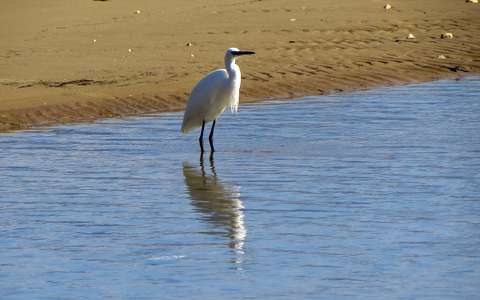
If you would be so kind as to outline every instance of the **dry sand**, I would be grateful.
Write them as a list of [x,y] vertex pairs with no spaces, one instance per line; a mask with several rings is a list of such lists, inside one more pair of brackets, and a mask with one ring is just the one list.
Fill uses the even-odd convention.
[[[386,1],[370,0],[244,0],[202,1],[114,0],[107,1],[7,0],[1,2],[0,17],[0,131],[23,129],[33,126],[93,120],[98,118],[165,111],[181,110],[192,87],[207,71],[222,67],[224,51],[230,46],[256,51],[258,55],[238,60],[243,76],[241,102],[274,98],[284,98],[431,80],[480,72],[480,5],[458,0],[406,0],[390,2],[392,9],[385,10]],[[451,32],[454,38],[442,39],[441,33]],[[416,39],[406,38],[411,32]]]

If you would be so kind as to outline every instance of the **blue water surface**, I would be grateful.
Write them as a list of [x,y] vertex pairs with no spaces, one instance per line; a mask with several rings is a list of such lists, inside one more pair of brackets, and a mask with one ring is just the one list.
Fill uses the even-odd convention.
[[200,158],[197,141],[198,131],[183,137],[179,132],[182,113],[172,113],[89,124],[58,126],[44,130],[0,135],[0,299],[377,299],[478,299],[480,290],[480,77],[358,92],[242,106],[235,117],[227,113],[217,122],[215,134],[217,152],[213,158]]

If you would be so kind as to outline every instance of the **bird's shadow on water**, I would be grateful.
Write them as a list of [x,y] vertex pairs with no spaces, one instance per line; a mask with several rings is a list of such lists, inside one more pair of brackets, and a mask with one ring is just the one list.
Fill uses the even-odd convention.
[[209,166],[208,170],[203,156],[201,154],[198,168],[192,165],[187,162],[183,162],[183,172],[186,188],[192,204],[195,210],[202,215],[201,219],[206,221],[216,229],[211,233],[228,237],[228,246],[235,251],[235,257],[234,262],[239,263],[243,260],[244,246],[247,234],[243,209],[244,209],[243,203],[240,197],[240,190],[238,186],[222,182],[217,173],[214,156],[210,155],[208,161]]

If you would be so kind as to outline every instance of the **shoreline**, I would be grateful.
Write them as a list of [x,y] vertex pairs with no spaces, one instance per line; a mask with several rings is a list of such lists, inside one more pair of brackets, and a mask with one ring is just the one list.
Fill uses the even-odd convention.
[[[196,4],[191,7],[171,1],[160,4],[146,0],[134,4],[91,1],[77,4],[73,7],[50,0],[34,5],[34,0],[23,3],[8,3],[0,15],[0,39],[7,41],[0,46],[0,133],[66,123],[90,122],[102,119],[182,110],[191,88],[207,72],[222,67],[224,50],[230,46],[256,51],[257,55],[238,60],[243,77],[239,104],[275,99],[290,99],[310,95],[323,95],[335,92],[361,90],[393,85],[415,83],[480,74],[480,5],[448,0],[416,2],[412,0],[392,4],[393,8],[386,12],[381,1],[351,0],[345,2],[304,0],[293,3],[286,1],[271,2],[226,1],[219,5],[211,0],[206,0],[204,5]],[[7,12],[20,9],[22,16],[10,16]],[[453,32],[453,38],[440,38],[445,31]],[[24,18],[32,18],[29,24],[21,23]],[[416,39],[407,39],[409,33],[413,33]]]
[[[0,135],[25,131],[41,131],[52,126],[63,125],[73,125],[78,124],[93,123],[108,119],[149,116],[153,114],[157,114],[183,111],[184,107],[183,101],[180,106],[163,109],[150,108],[149,103],[145,104],[145,111],[140,107],[137,106],[138,111],[130,113],[128,111],[124,111],[118,106],[119,113],[115,112],[114,106],[105,107],[105,113],[100,112],[100,116],[86,117],[79,117],[77,113],[70,116],[66,114],[62,116],[68,120],[60,122],[57,120],[50,121],[46,119],[37,124],[26,124],[20,128],[5,130],[0,130]],[[242,104],[246,105],[258,103],[266,103],[270,101],[284,101],[313,96],[328,96],[337,93],[349,93],[359,91],[365,91],[388,87],[409,85],[414,84],[419,84],[444,80],[453,80],[479,76],[480,73],[467,73],[441,77],[435,77],[431,79],[400,82],[393,84],[377,84],[372,86],[357,88],[334,89],[320,94],[313,94],[293,93],[283,97],[267,97],[260,99],[248,99],[240,100],[239,108],[240,114]],[[41,109],[32,109],[32,113],[43,113]]]

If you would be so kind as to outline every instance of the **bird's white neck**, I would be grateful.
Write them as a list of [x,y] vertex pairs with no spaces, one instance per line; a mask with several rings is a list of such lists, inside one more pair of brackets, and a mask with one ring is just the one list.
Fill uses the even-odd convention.
[[240,78],[240,70],[238,66],[235,62],[235,58],[230,57],[226,57],[225,60],[225,67],[228,73],[230,78],[234,80],[235,79]]

